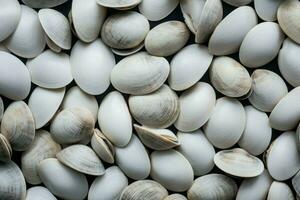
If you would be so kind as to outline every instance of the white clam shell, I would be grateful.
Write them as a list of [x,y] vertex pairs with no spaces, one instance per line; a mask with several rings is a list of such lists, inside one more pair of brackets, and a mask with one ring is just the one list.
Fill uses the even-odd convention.
[[104,135],[115,145],[119,147],[124,147],[129,143],[132,133],[132,121],[127,104],[122,94],[116,91],[114,91],[107,94],[102,101],[99,108],[98,116],[98,120],[99,126]]
[[57,53],[60,53],[62,50],[62,48],[57,45],[46,35],[45,37],[46,39],[46,43],[51,50]]
[[12,149],[10,144],[6,137],[4,136],[0,133],[0,161],[3,162],[9,162],[11,160],[12,154]]
[[31,81],[30,74],[28,70],[21,60],[20,60],[15,56],[9,53],[2,51],[0,51],[0,72],[1,70],[0,77],[0,94],[8,98],[15,100],[20,100],[25,99],[28,95],[30,91],[31,85]]
[[240,48],[239,56],[241,63],[248,67],[253,68],[260,67],[268,63],[274,59],[277,55],[280,49],[282,43],[285,37],[278,24],[273,22],[264,22],[257,25],[248,32],[243,41]]
[[32,8],[43,8],[54,7],[60,5],[64,3],[69,0],[45,0],[47,1],[43,0],[22,0],[23,3]]
[[163,199],[165,200],[187,200],[187,198],[181,194],[177,194],[175,193],[170,195],[167,197]]
[[208,69],[212,61],[213,57],[208,51],[207,47],[203,45],[194,44],[185,47],[176,54],[173,58],[170,64],[170,72],[168,80],[170,87],[174,90],[184,90],[192,86],[198,82],[203,76]]
[[72,49],[70,58],[71,62],[72,74],[75,81],[82,90],[89,94],[94,95],[98,95],[106,91],[109,86],[110,82],[110,74],[112,69],[115,64],[115,59],[112,53],[108,47],[99,39],[98,39],[93,42],[88,44],[78,41]]
[[26,199],[24,200],[39,200],[43,199],[48,200],[57,200],[57,199],[47,188],[40,186],[35,186],[37,187],[32,187],[27,190]]
[[300,172],[298,172],[292,179],[292,184],[295,191],[297,195],[300,195]]
[[192,184],[194,175],[192,167],[186,158],[182,154],[177,151],[171,149],[164,151],[156,151],[152,152],[151,157],[151,177],[156,181],[163,185],[166,189],[177,192],[181,192],[187,190]]
[[147,152],[145,148],[136,135],[132,135],[131,139],[128,145],[122,148],[118,147],[115,148],[116,154],[116,163],[129,178],[136,180],[140,180],[146,178],[150,173],[150,160]]
[[268,194],[267,200],[283,200],[281,199],[290,200],[295,200],[294,194],[293,193],[289,186],[286,183],[274,181],[273,182],[270,187]]
[[281,181],[286,180],[290,178],[296,174],[299,171],[300,167],[300,156],[298,152],[297,145],[296,136],[295,132],[286,132],[282,134],[272,143],[267,152],[266,159],[267,167],[270,174],[275,180]]
[[180,144],[180,146],[176,148],[179,152],[183,154],[190,163],[193,169],[195,177],[196,176],[201,176],[208,173],[212,170],[214,166],[214,162],[213,160],[215,155],[215,151],[213,146],[212,145],[207,139],[201,130],[200,129],[198,130],[193,132],[187,133],[179,132],[177,133],[178,141]]
[[130,9],[134,7],[139,4],[142,0],[121,0],[123,1],[117,0],[96,0],[99,5],[106,7],[113,8],[121,10],[125,10]]
[[227,55],[238,52],[244,38],[249,31],[256,25],[257,25],[258,21],[255,11],[252,7],[248,6],[243,6],[234,10],[225,17],[218,25],[211,36],[209,41],[208,48],[210,53],[216,55]]
[[205,125],[203,129],[206,136],[209,140],[215,147],[223,149],[231,147],[238,142],[244,130],[246,123],[246,116],[245,111],[242,105],[238,100],[225,97],[221,97],[223,98],[218,99],[215,106],[214,110],[208,121]]
[[259,17],[265,21],[276,21],[277,19],[277,11],[281,3],[285,1],[283,0],[254,0],[254,6],[257,13]]
[[183,131],[193,131],[198,129],[204,125],[207,121],[213,112],[215,105],[216,99],[216,95],[212,87],[207,83],[202,82],[198,82],[195,86],[183,92],[179,98],[180,108],[180,112],[178,117],[174,124],[177,129]]
[[60,163],[57,159],[53,158],[49,158],[44,160],[40,163],[38,169],[39,175],[43,183],[54,195],[64,199],[82,200],[87,196],[88,190],[88,183],[86,177],[82,174],[72,169],[67,167]]
[[46,44],[45,36],[36,11],[26,6],[22,5],[21,8],[21,16],[20,20],[16,29],[12,34],[5,42],[6,47],[12,52],[17,55],[21,57],[27,58],[31,58],[35,57],[40,54],[43,50]]
[[251,3],[253,0],[222,0],[225,2],[230,5],[238,7],[240,6],[244,6]]

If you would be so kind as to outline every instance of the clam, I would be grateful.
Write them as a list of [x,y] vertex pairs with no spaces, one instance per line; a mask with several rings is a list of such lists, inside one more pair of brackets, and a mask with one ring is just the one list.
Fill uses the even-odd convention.
[[239,6],[244,6],[251,3],[253,0],[223,0],[223,1],[232,6],[241,7]]
[[283,200],[281,199],[290,200],[294,200],[295,198],[293,193],[289,186],[286,183],[274,181],[273,182],[270,187],[268,194],[267,200]]
[[247,151],[251,154],[256,156],[262,154],[268,147],[271,141],[272,133],[272,129],[269,124],[269,120],[267,114],[263,112],[258,110],[251,106],[247,106],[245,107],[246,119],[246,123],[244,131],[238,143],[240,147]]
[[285,132],[275,139],[269,148],[266,155],[266,162],[268,170],[271,176],[276,180],[281,181],[286,180],[290,178],[296,174],[299,171],[300,167],[300,156],[297,147],[296,135],[295,132]]
[[0,98],[0,122],[1,122],[5,108],[4,107],[3,101],[1,97]]
[[101,198],[102,199],[119,199],[120,195],[124,188],[128,186],[128,180],[127,178],[121,170],[116,166],[112,166],[112,167],[107,168],[104,175],[97,177],[93,182],[89,190],[88,199],[91,200],[98,200],[100,196]]
[[239,52],[239,56],[241,63],[248,67],[253,68],[260,67],[268,63],[274,59],[277,55],[279,51],[283,41],[285,37],[278,24],[273,22],[264,22],[257,25],[248,32],[243,41],[240,48]]
[[91,112],[86,109],[78,107],[74,107],[76,108],[71,108],[62,110],[61,112],[56,115],[52,122],[50,127],[50,131],[52,136],[55,141],[61,144],[68,144],[75,143],[80,141],[89,135],[92,135],[94,128],[95,123],[92,115]]
[[241,103],[237,100],[226,97],[222,97],[217,100],[214,110],[208,121],[203,128],[205,134],[208,139],[215,147],[223,149],[231,147],[238,142],[241,137],[245,127],[246,123],[246,116],[245,111]]
[[114,56],[108,47],[99,39],[98,39],[93,42],[88,44],[78,41],[76,43],[72,49],[70,58],[71,62],[71,68],[73,77],[78,86],[85,92],[91,95],[97,95],[101,94],[105,92],[109,86],[110,82],[110,75],[111,71],[115,64],[115,60]]
[[123,59],[112,69],[111,76],[111,82],[114,87],[118,90],[123,93],[138,95],[147,94],[155,91],[162,86],[162,85],[166,80],[169,74],[170,66],[168,62],[165,58],[161,57],[152,56],[145,52],[142,52],[129,56]]
[[252,92],[250,96],[248,98],[251,104],[256,107],[256,108],[265,112],[271,112],[273,109],[277,104],[288,92],[287,86],[286,85],[284,81],[280,76],[273,72],[269,70],[262,69],[258,69],[253,72],[251,76],[252,80]]
[[41,184],[41,180],[38,174],[38,166],[41,161],[48,158],[54,158],[59,151],[61,150],[61,146],[54,141],[51,136],[50,133],[44,130],[38,130],[35,138],[32,144],[29,149],[22,153],[21,160],[21,168],[24,176],[27,182],[33,185]]
[[276,21],[277,19],[277,11],[280,5],[284,0],[254,0],[254,6],[257,13],[259,17],[265,21]]
[[177,133],[178,141],[180,144],[180,146],[176,148],[179,152],[183,154],[190,163],[193,169],[195,177],[196,176],[200,176],[204,175],[208,173],[213,169],[214,165],[214,160],[215,152],[214,148],[210,142],[208,140],[200,129],[198,130],[193,132],[187,133],[179,132]]
[[132,135],[131,139],[128,145],[122,148],[118,147],[115,148],[116,154],[116,163],[129,178],[136,180],[140,180],[146,178],[150,173],[150,160],[147,152],[145,148],[136,135]]
[[170,87],[174,90],[184,90],[189,88],[197,83],[201,79],[208,69],[212,61],[213,57],[208,51],[207,47],[203,45],[193,44],[185,47],[176,54],[171,61],[170,68],[170,72],[168,80]]
[[298,172],[292,179],[292,183],[293,187],[297,194],[298,195],[300,195],[300,172]]
[[148,53],[152,55],[159,56],[168,56],[172,55],[178,51],[185,46],[185,45],[188,41],[190,34],[189,30],[185,24],[183,22],[173,20],[175,21],[168,21],[160,24],[150,30],[145,39],[145,47]]
[[134,123],[134,127],[141,141],[146,146],[152,149],[157,150],[166,150],[180,145],[175,134],[170,130],[168,129],[163,129],[149,128],[145,126],[140,126]]
[[35,186],[37,187],[32,187],[27,190],[26,199],[27,200],[38,200],[42,199],[49,200],[57,200],[57,199],[47,188],[40,186]]
[[32,8],[42,8],[55,7],[64,3],[69,0],[45,0],[47,1],[41,0],[22,0],[22,2]]
[[198,129],[204,125],[207,121],[211,115],[215,106],[216,99],[216,95],[212,87],[207,83],[199,82],[191,88],[187,90],[182,93],[179,99],[180,108],[180,112],[178,117],[174,124],[177,129],[181,131],[193,131]]
[[172,149],[164,151],[156,151],[152,152],[151,157],[151,176],[154,180],[163,185],[166,189],[177,192],[182,192],[186,190],[192,186],[193,180],[194,175],[192,167],[189,162],[182,154],[177,151]]
[[32,143],[34,139],[35,135],[35,125],[33,116],[29,108],[25,102],[21,101],[15,101],[9,105],[4,113],[1,125],[1,133],[7,138],[11,145],[13,150],[18,151],[24,151],[28,149]]
[[134,54],[138,52],[142,49],[144,48],[144,42],[141,43],[137,46],[135,48],[129,49],[111,49],[112,52],[117,55],[122,56],[128,56]]
[[144,95],[137,96],[135,95],[131,95],[128,100],[130,111],[132,115],[137,121],[143,125],[153,128],[165,128],[169,126],[174,123],[178,116],[180,111],[178,98],[175,92],[170,89],[167,85],[163,85],[160,89],[152,93]]
[[53,158],[49,158],[44,160],[39,164],[38,169],[39,175],[44,185],[56,196],[65,199],[82,200],[87,196],[88,190],[88,183],[86,177],[82,174],[60,163],[57,159]]
[[53,42],[49,37],[45,36],[46,43],[51,50],[57,53],[60,53],[62,51],[61,47],[60,47]]
[[22,173],[18,166],[13,161],[7,162],[9,163],[0,162],[0,178],[1,176],[0,183],[0,198],[4,200],[21,200],[25,199],[26,193],[26,184]]
[[11,146],[9,142],[6,138],[7,137],[3,136],[0,132],[0,161],[3,162],[9,162],[11,160],[12,154],[12,150]]
[[29,72],[25,65],[15,56],[9,53],[2,51],[0,51],[0,72],[1,70],[0,77],[0,94],[8,98],[15,100],[20,100],[25,99],[28,95],[30,91],[31,85],[31,80]]
[[43,50],[46,44],[44,33],[41,25],[36,11],[29,7],[22,5],[21,8],[21,16],[20,20],[16,29],[5,42],[6,47],[12,52],[17,55],[21,57],[27,58],[31,58],[35,57],[40,54]]
[[218,57],[214,58],[210,68],[210,72],[209,74],[212,85],[214,86],[216,90],[229,97],[241,97],[246,95],[250,93],[252,82],[251,78],[248,72],[245,67],[244,67],[238,62],[232,58],[223,56],[222,57]]
[[125,10],[130,9],[134,7],[139,4],[142,0],[121,0],[123,1],[117,0],[96,0],[96,2],[100,5],[105,7],[112,8],[120,10]]
[[132,133],[132,121],[127,104],[122,94],[116,91],[114,91],[107,94],[102,101],[99,108],[98,116],[98,120],[99,126],[103,134],[115,145],[119,147],[124,147],[129,143]]
[[198,178],[196,179],[195,180],[191,188],[187,191],[187,196],[189,200],[210,199],[215,199],[230,200],[234,199],[238,190],[237,184],[236,184],[234,180],[224,175],[220,174],[210,174]]
[[164,200],[187,200],[187,198],[181,194],[177,194],[176,193],[172,194],[163,199]]
[[238,8],[237,8],[227,15],[218,25],[215,29],[211,36],[209,40],[208,47],[210,53],[216,55],[227,55],[232,54],[238,52],[244,38],[249,31],[256,25],[257,25],[258,21],[255,11],[252,7],[248,6],[243,6]]
[[139,200],[143,199],[152,200],[164,200],[164,198],[168,196],[168,191],[160,184],[152,180],[139,180],[141,181],[136,181],[132,183],[123,190],[119,199],[122,200]]
[[215,165],[223,171],[231,175],[239,177],[243,177],[248,178],[255,177],[261,174],[264,170],[264,165],[262,161],[258,158],[251,155],[246,151],[244,149],[238,148],[233,148],[235,149],[225,150],[220,151],[215,155],[214,159]]

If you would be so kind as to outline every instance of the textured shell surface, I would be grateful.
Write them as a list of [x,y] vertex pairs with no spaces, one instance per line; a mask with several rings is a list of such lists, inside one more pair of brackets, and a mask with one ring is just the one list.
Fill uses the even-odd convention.
[[253,0],[222,0],[225,2],[230,5],[238,7],[243,6],[250,4]]
[[0,132],[0,161],[3,162],[9,162],[11,160],[12,154],[12,150],[11,146],[9,142],[6,138],[7,137],[3,136]]
[[285,1],[283,0],[254,0],[254,6],[257,13],[259,17],[265,21],[276,21],[277,19],[277,11],[281,3]]
[[69,0],[46,0],[48,1],[42,0],[22,0],[23,3],[32,8],[43,8],[54,7],[60,5],[64,3]]
[[0,122],[1,122],[5,108],[4,109],[4,104],[2,99],[0,96]]
[[297,195],[300,195],[300,172],[298,172],[292,179],[292,185]]
[[133,7],[134,7],[139,4],[142,0],[121,0],[123,1],[117,0],[96,0],[97,3],[102,6],[112,8],[123,10],[125,9],[129,9]]
[[273,182],[270,187],[268,194],[267,200],[283,200],[281,199],[290,200],[294,200],[295,198],[293,193],[290,187],[285,183],[281,182],[273,181]]
[[181,194],[173,193],[175,194],[172,194],[163,199],[164,200],[187,200],[187,198]]
[[24,200],[39,200],[43,199],[48,200],[57,200],[57,199],[47,188],[40,186],[35,186],[37,187],[32,187],[27,190],[26,199]]

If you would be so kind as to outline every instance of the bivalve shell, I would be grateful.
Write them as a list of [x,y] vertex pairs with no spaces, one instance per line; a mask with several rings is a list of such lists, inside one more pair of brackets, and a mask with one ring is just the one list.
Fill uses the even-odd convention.
[[290,200],[295,200],[294,194],[293,193],[289,186],[286,183],[274,181],[273,182],[270,187],[268,194],[267,200],[283,200],[281,199]]
[[177,194],[176,193],[172,194],[163,199],[164,200],[187,200],[187,198],[181,194]]
[[48,1],[40,0],[22,0],[22,2],[32,8],[43,8],[54,7],[60,5],[64,3],[69,0],[46,0]]
[[223,1],[232,6],[238,7],[243,6],[244,6],[251,3],[253,0],[223,0]]
[[297,194],[298,195],[300,195],[300,172],[298,172],[292,179],[292,183],[293,187]]
[[96,0],[99,5],[106,7],[122,10],[125,10],[130,9],[134,7],[139,4],[142,0],[121,0],[123,1],[117,0]]
[[39,200],[43,199],[48,200],[57,200],[57,199],[47,188],[40,186],[35,186],[37,187],[32,187],[27,190],[26,199],[27,200]]
[[9,162],[11,160],[12,154],[12,150],[11,146],[9,142],[6,138],[7,137],[3,136],[0,132],[0,161],[3,162]]
[[277,11],[281,3],[285,1],[283,0],[254,0],[254,6],[257,13],[259,17],[265,21],[276,21],[277,19]]
[[4,109],[4,104],[2,99],[0,96],[0,122],[1,122],[5,108]]

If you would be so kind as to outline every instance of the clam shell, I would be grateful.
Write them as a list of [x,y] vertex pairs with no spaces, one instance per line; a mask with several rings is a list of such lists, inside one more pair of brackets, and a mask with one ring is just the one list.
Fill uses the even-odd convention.
[[290,200],[294,200],[295,198],[293,193],[289,186],[286,183],[274,181],[273,182],[270,187],[268,194],[267,200],[283,200],[281,199]]
[[300,195],[300,172],[298,172],[292,179],[292,183],[293,187],[297,194],[298,195]]
[[241,103],[237,100],[226,97],[222,97],[217,100],[214,110],[208,121],[205,125],[203,129],[205,134],[208,139],[215,147],[223,149],[231,147],[238,142],[244,130],[246,123],[246,116],[245,111]]
[[123,59],[112,69],[111,76],[111,82],[114,87],[118,90],[123,93],[138,95],[147,94],[155,91],[162,86],[162,85],[166,80],[169,74],[170,66],[168,62],[165,58],[161,57],[152,56],[145,52],[142,52],[129,56]]
[[114,91],[107,94],[102,101],[99,108],[98,116],[98,120],[99,126],[104,135],[115,145],[119,147],[124,147],[129,143],[132,133],[132,121],[127,104],[122,94],[116,91]]
[[26,180],[26,182],[30,183],[32,185],[36,185],[41,183],[41,180],[38,174],[38,166],[41,161],[46,159],[49,158],[54,158],[59,151],[61,150],[61,146],[54,141],[51,136],[49,132],[44,130],[38,130],[35,138],[32,144],[29,149],[22,153],[21,160],[21,166],[23,174]]
[[252,7],[248,6],[243,6],[238,8],[237,8],[227,15],[218,25],[215,29],[211,36],[209,40],[208,48],[210,53],[216,55],[227,55],[232,54],[238,52],[244,38],[249,31],[256,25],[257,25],[258,21],[255,11]]
[[253,0],[222,0],[225,2],[230,5],[238,7],[240,6],[244,6],[251,3]]
[[171,195],[170,195],[163,199],[164,200],[187,200],[187,198],[181,194],[173,194]]
[[116,166],[112,166],[112,167],[107,168],[104,175],[97,177],[93,182],[89,190],[88,199],[91,200],[99,200],[99,196],[103,199],[115,199],[115,200],[119,199],[119,197],[121,193],[128,185],[128,180],[127,178],[121,170]]
[[64,3],[69,0],[45,0],[47,1],[43,0],[22,0],[22,2],[32,8],[42,8],[55,7]]
[[199,82],[191,88],[187,90],[182,93],[179,99],[180,107],[180,112],[178,117],[174,124],[177,129],[181,131],[193,131],[198,129],[204,125],[207,121],[211,115],[215,106],[216,99],[216,95],[213,89],[209,84],[203,82]]
[[60,163],[57,159],[53,158],[49,158],[42,161],[39,165],[38,169],[39,175],[44,185],[56,196],[65,199],[82,200],[87,196],[88,190],[88,183],[86,177],[82,174]]
[[3,101],[1,97],[0,98],[0,122],[1,122],[5,108],[4,107]]
[[25,99],[28,95],[30,91],[31,85],[31,80],[29,72],[25,65],[15,56],[9,53],[2,51],[0,51],[0,72],[1,70],[0,77],[0,94],[10,99],[16,100],[20,100]]
[[34,139],[35,135],[35,125],[33,116],[29,108],[25,102],[21,101],[15,101],[9,105],[4,113],[1,125],[1,133],[7,138],[11,145],[13,150],[18,151],[24,151],[28,149],[32,143]]
[[215,155],[214,159],[215,165],[223,171],[231,175],[239,177],[247,177],[245,178],[255,177],[261,174],[264,170],[264,166],[263,162],[259,159],[251,155],[246,151],[244,149],[236,148],[234,149],[220,151]]
[[194,85],[201,79],[208,69],[212,61],[213,57],[208,51],[207,47],[203,45],[193,44],[185,47],[174,56],[171,62],[170,66],[170,72],[168,80],[168,83],[173,90],[184,90]]
[[279,51],[283,41],[285,37],[278,24],[273,22],[264,22],[257,25],[248,32],[243,41],[240,48],[239,52],[239,56],[241,63],[248,67],[253,68],[260,67],[268,63],[274,59],[277,55]]
[[277,11],[281,3],[285,1],[283,0],[254,0],[254,5],[256,12],[257,13],[259,17],[265,21],[276,21],[277,19]]
[[115,64],[115,59],[112,53],[108,47],[99,39],[98,39],[93,42],[88,44],[78,41],[72,49],[70,58],[71,60],[72,75],[73,75],[75,81],[80,88],[87,93],[93,95],[98,95],[105,92],[109,86],[110,82],[110,75],[111,71]]
[[140,50],[144,48],[144,42],[141,43],[137,46],[133,48],[127,49],[111,49],[112,52],[117,55],[122,56],[128,56],[135,53],[139,52]]
[[58,46],[47,36],[45,36],[46,40],[46,43],[51,50],[57,53],[59,53],[63,50]]
[[195,180],[191,188],[188,190],[187,195],[189,200],[210,199],[215,199],[230,200],[234,199],[238,190],[237,184],[236,184],[234,180],[224,175],[220,174],[210,174],[203,176],[196,179]]
[[99,5],[106,7],[113,8],[121,10],[125,10],[130,9],[134,7],[139,4],[142,0],[121,0],[123,1],[117,0],[96,0]]
[[57,200],[57,199],[47,188],[40,186],[35,186],[37,187],[32,187],[27,190],[26,199],[27,200],[39,200],[43,199],[48,200]]
[[145,148],[136,135],[132,135],[131,139],[128,145],[122,148],[118,147],[115,148],[116,154],[116,163],[129,178],[136,180],[140,180],[145,178],[149,176],[150,172],[150,160],[147,152]]
[[31,58],[35,57],[41,53],[45,47],[46,43],[44,33],[41,25],[39,20],[37,12],[31,8],[23,5],[21,5],[21,16],[20,20],[16,29],[5,42],[6,47],[12,52],[17,55],[21,57],[27,58]]
[[175,92],[172,91],[167,85],[163,85],[160,89],[152,93],[144,95],[138,96],[131,95],[128,100],[130,111],[132,115],[137,121],[143,125],[153,128],[165,128],[169,126],[174,123],[178,116],[180,111],[180,108],[178,98]]
[[12,150],[11,146],[9,142],[6,138],[7,137],[3,136],[0,132],[0,161],[3,162],[9,162],[11,160],[12,154]]

